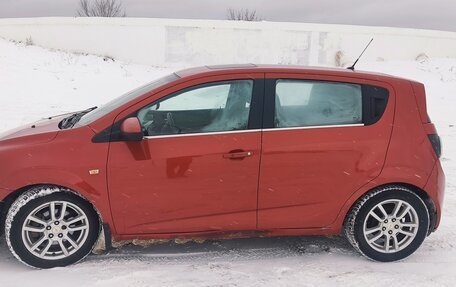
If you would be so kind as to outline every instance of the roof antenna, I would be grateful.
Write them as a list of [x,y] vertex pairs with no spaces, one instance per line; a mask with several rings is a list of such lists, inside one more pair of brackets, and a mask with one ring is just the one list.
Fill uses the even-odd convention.
[[373,38],[372,38],[364,49],[360,55],[353,64],[353,65],[347,68],[348,69],[354,71],[355,67],[355,66],[362,56],[367,49],[369,47],[373,40]]

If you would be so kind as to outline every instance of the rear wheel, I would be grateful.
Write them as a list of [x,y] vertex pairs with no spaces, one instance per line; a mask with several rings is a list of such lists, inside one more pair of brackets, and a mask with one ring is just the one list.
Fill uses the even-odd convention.
[[90,253],[100,233],[99,217],[90,204],[85,200],[71,191],[54,187],[37,187],[26,192],[13,203],[7,215],[5,229],[7,243],[11,251],[19,260],[28,265],[38,268],[50,268],[72,264],[82,259]]
[[351,210],[345,224],[345,235],[353,246],[364,255],[373,260],[386,262],[400,260],[412,254],[423,242],[427,234],[429,226],[429,216],[427,208],[423,200],[409,189],[401,186],[387,186],[372,191],[360,199]]

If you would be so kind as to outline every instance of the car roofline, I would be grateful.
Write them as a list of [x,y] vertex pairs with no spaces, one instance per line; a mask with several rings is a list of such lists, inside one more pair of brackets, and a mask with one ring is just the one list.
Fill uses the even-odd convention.
[[178,71],[175,74],[181,78],[190,78],[204,76],[239,73],[286,73],[290,74],[294,73],[301,74],[305,74],[328,75],[345,77],[360,78],[375,80],[397,79],[400,80],[412,81],[412,80],[383,73],[369,71],[355,70],[353,71],[345,68],[314,66],[291,65],[269,64],[255,64],[250,63],[246,64],[237,64],[217,65],[196,67]]

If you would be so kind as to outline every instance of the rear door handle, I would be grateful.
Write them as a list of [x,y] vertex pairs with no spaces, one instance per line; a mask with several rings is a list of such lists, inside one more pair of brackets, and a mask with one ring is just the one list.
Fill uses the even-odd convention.
[[253,153],[252,151],[234,150],[232,151],[228,152],[230,153],[223,154],[223,158],[236,160],[237,159],[243,159],[247,157],[249,157],[253,155]]

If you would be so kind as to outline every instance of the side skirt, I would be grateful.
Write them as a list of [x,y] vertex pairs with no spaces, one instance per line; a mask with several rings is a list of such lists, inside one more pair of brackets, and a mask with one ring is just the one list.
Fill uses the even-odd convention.
[[206,231],[186,233],[167,233],[139,234],[130,234],[114,235],[113,240],[117,241],[128,240],[148,240],[155,239],[172,240],[176,239],[197,240],[211,240],[234,239],[240,238],[263,237],[290,236],[296,236],[313,235],[317,236],[334,235],[340,235],[340,228],[307,228],[305,229],[284,229],[262,230],[231,231],[230,232],[218,231]]

